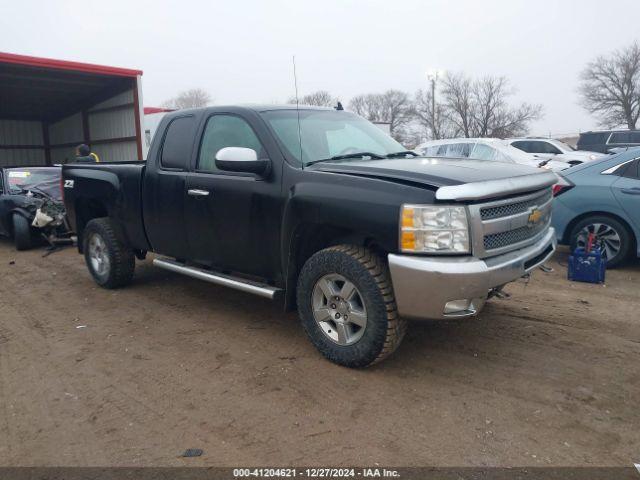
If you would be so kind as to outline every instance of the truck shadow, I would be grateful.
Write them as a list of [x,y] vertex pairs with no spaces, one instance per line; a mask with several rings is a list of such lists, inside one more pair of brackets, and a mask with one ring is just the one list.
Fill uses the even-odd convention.
[[[589,320],[584,305],[576,303],[577,290],[568,303],[559,304],[553,295],[554,287],[540,283],[535,289],[520,294],[518,289],[510,301],[490,300],[479,317],[460,320],[410,322],[406,337],[396,352],[385,361],[364,370],[354,371],[331,365],[317,352],[306,336],[295,312],[283,312],[281,306],[266,299],[155,268],[149,260],[138,262],[133,284],[117,293],[152,310],[157,318],[177,332],[194,330],[211,344],[224,345],[228,338],[237,338],[239,332],[249,340],[254,347],[259,346],[276,362],[281,358],[295,357],[299,368],[314,366],[337,369],[347,375],[366,376],[390,372],[399,377],[412,377],[428,374],[437,378],[449,376],[475,384],[474,375],[491,373],[501,385],[511,377],[554,375],[560,362],[580,371],[586,365],[576,365],[576,359],[598,354],[593,335],[608,325]],[[640,269],[635,265],[613,271],[611,282],[621,282]],[[555,273],[548,278],[565,276],[561,266],[554,260]],[[555,278],[559,285],[565,285],[565,279]],[[556,363],[547,362],[553,357]]]
[[[306,357],[325,362],[309,342],[300,326],[296,311],[283,313],[281,306],[266,299],[155,268],[148,260],[137,264],[135,282],[126,290],[136,290],[168,310],[175,309],[187,313],[204,327],[210,322],[217,322],[223,318],[240,329],[264,331],[264,342],[278,343],[297,342],[296,350],[304,349]],[[403,363],[409,362],[414,368],[421,364],[427,366],[439,353],[449,357],[456,354],[472,359],[477,352],[474,348],[487,333],[479,334],[479,330],[488,328],[488,323],[479,319],[465,320],[411,322],[407,336],[397,352],[386,361],[362,371],[371,372],[402,368]],[[216,311],[216,317],[206,315],[211,311]]]

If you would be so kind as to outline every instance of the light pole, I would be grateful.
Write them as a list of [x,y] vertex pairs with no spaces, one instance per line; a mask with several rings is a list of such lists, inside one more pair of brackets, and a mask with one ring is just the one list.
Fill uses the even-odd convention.
[[437,140],[439,136],[439,132],[436,131],[436,101],[435,97],[436,85],[438,78],[444,76],[445,72],[444,70],[434,69],[429,69],[426,74],[428,80],[431,84],[431,120],[432,136]]

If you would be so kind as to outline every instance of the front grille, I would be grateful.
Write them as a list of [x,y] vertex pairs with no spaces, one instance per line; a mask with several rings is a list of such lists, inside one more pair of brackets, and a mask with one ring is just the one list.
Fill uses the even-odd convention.
[[481,208],[480,213],[482,220],[487,220],[505,217],[528,211],[529,208],[542,205],[551,199],[552,193],[550,189],[546,189],[542,194],[533,198],[527,200],[498,206]]
[[484,236],[484,249],[487,251],[509,246],[529,239],[535,236],[547,228],[550,220],[546,217],[544,220],[534,227],[525,226],[516,229],[488,235]]

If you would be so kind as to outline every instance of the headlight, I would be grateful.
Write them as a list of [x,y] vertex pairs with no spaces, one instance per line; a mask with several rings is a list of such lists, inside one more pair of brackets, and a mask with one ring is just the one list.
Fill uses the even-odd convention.
[[402,252],[425,253],[470,253],[470,248],[468,221],[465,207],[459,206],[437,206],[415,205],[403,205],[401,209],[400,242],[400,248]]

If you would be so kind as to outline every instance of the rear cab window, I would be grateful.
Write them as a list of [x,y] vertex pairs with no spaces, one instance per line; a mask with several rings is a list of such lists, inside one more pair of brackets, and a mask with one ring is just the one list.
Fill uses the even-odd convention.
[[160,155],[160,166],[164,169],[185,171],[188,170],[190,161],[193,144],[193,140],[196,123],[194,116],[186,116],[173,119],[167,128],[164,139]]

